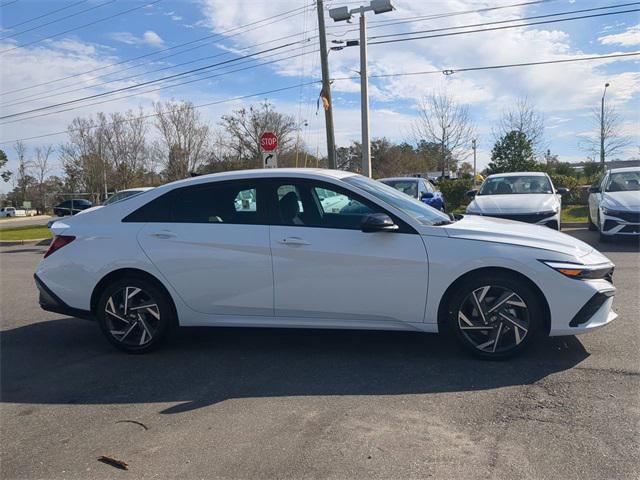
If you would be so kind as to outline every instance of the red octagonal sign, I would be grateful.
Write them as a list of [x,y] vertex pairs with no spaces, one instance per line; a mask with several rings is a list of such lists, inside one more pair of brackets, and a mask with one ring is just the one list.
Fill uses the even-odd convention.
[[267,151],[272,151],[276,149],[278,144],[277,140],[277,136],[272,132],[268,132],[263,133],[260,138],[260,143],[262,150]]

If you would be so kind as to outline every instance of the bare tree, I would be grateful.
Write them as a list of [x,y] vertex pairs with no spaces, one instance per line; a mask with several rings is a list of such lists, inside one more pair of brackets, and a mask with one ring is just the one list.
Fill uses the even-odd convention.
[[154,103],[154,107],[157,117],[155,125],[160,135],[160,140],[155,144],[154,149],[160,164],[164,166],[165,176],[170,181],[188,177],[191,172],[195,172],[209,158],[209,139],[210,127],[201,118],[199,113],[190,102],[168,101],[164,103]]
[[27,146],[24,142],[19,140],[14,145],[14,150],[16,151],[18,163],[17,173],[15,180],[20,191],[19,205],[23,204],[26,199],[26,193],[29,175],[32,164],[27,158]]
[[519,132],[525,134],[526,138],[531,141],[535,156],[543,155],[546,148],[544,137],[545,128],[544,117],[541,113],[539,113],[526,97],[521,97],[507,110],[503,112],[499,125],[498,131],[493,133],[497,141],[513,131]]
[[45,180],[51,171],[52,167],[49,160],[50,157],[53,152],[53,145],[46,145],[41,147],[36,147],[35,152],[35,157],[33,161],[33,168],[35,172],[36,179],[38,186],[39,203],[38,208],[43,211],[46,207],[46,201]]
[[593,108],[591,117],[591,121],[594,132],[592,136],[579,142],[579,147],[587,153],[590,158],[600,158],[601,141],[603,142],[605,159],[610,158],[619,153],[632,144],[632,139],[622,131],[622,126],[621,119],[615,107],[609,103],[604,107],[604,117],[600,107]]
[[111,113],[108,123],[103,114],[99,114],[100,123],[104,125],[103,131],[105,146],[105,154],[112,169],[111,185],[117,190],[129,188],[140,185],[144,178],[145,170],[148,165],[148,151],[146,139],[147,126],[141,108],[138,113],[129,110],[125,114]]
[[278,151],[285,152],[294,144],[294,134],[298,128],[294,116],[276,112],[272,104],[265,101],[256,107],[242,108],[222,117],[221,124],[228,136],[229,147],[234,151],[237,159],[245,161],[255,166],[261,165],[260,138],[265,131],[273,131],[278,138]]
[[440,145],[440,151],[439,168],[444,176],[447,170],[455,170],[457,162],[465,160],[470,154],[471,141],[475,136],[475,129],[466,106],[458,104],[447,92],[438,92],[423,98],[419,106],[419,113],[418,118],[413,125],[413,134],[415,142],[419,145],[422,141]]

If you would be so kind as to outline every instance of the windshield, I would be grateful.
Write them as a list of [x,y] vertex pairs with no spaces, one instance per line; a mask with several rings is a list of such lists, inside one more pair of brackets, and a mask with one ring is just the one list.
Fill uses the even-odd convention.
[[553,193],[552,186],[547,176],[499,176],[489,178],[483,183],[477,195],[524,194],[549,194]]
[[140,190],[131,190],[129,191],[123,191],[116,193],[110,197],[105,201],[103,205],[107,205],[115,203],[125,199],[130,198],[144,192]]
[[413,197],[417,197],[417,180],[381,180],[381,182],[385,184],[390,186],[395,189]]
[[433,225],[443,223],[451,223],[450,219],[448,215],[437,210],[381,182],[376,181],[360,175],[356,175],[344,178],[345,182],[363,190],[386,203],[400,210],[422,224],[427,225]]
[[631,171],[627,172],[611,173],[605,192],[636,191],[640,191],[640,171]]

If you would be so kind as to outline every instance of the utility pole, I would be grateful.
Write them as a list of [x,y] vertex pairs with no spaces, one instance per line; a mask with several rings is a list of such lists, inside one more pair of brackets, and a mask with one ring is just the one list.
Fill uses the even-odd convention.
[[328,168],[332,169],[336,169],[335,148],[335,140],[333,118],[333,105],[331,97],[330,82],[328,62],[328,57],[326,41],[326,35],[323,0],[316,0],[317,9],[320,46],[321,67],[322,77],[322,89],[329,106],[325,109],[325,118],[327,145]]
[[445,141],[446,129],[443,125],[442,130],[441,148],[442,174],[442,179],[445,179]]
[[476,153],[477,147],[476,139],[472,139],[473,159],[473,183],[474,187],[476,185],[477,171]]
[[607,87],[609,87],[610,83],[605,83],[605,87],[601,101],[601,116],[600,120],[601,126],[600,124],[601,129],[600,140],[600,158],[601,166],[604,172],[605,160],[605,125],[604,121],[605,109],[605,96]]
[[369,108],[368,85],[367,60],[366,18],[363,11],[361,11],[359,20],[360,36],[360,68],[361,90],[361,117],[362,141],[361,145],[362,153],[362,174],[367,177],[372,177],[371,158],[370,130]]
[[[359,37],[360,55],[361,98],[362,158],[362,174],[371,178],[372,169],[371,164],[370,127],[369,114],[367,62],[367,46],[365,13],[372,10],[376,15],[394,10],[391,0],[370,0],[369,6],[362,6],[351,9],[345,6],[330,9],[329,13],[331,18],[336,22],[343,21],[350,21],[353,14],[360,13],[359,25],[360,35]],[[353,46],[357,43],[353,41],[347,41],[345,46]],[[340,50],[344,47],[337,47],[332,50]]]

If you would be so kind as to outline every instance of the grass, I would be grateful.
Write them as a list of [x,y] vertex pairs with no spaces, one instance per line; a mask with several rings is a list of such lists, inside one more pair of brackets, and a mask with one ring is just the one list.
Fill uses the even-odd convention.
[[588,212],[588,206],[580,205],[567,205],[563,206],[561,214],[561,222],[587,222]]
[[31,225],[29,226],[23,226],[11,228],[0,229],[0,240],[9,241],[29,240],[45,238],[51,238],[52,234],[50,230],[46,226],[38,225]]

